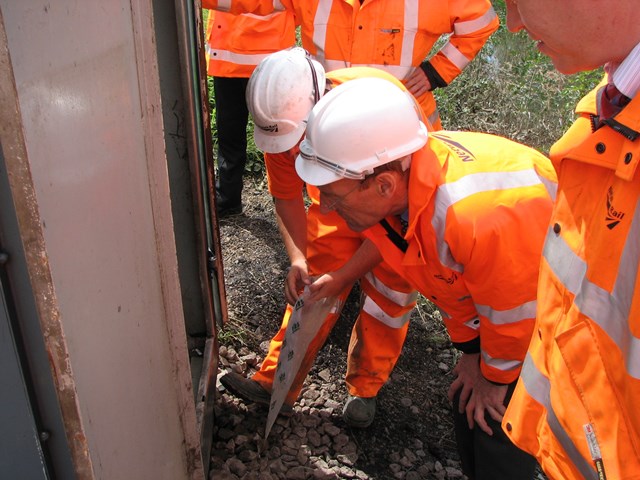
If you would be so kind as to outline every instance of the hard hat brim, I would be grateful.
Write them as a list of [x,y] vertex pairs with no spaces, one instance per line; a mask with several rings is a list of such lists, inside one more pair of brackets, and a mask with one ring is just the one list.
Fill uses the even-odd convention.
[[304,134],[306,127],[306,122],[301,122],[303,123],[291,132],[284,134],[280,134],[262,131],[257,127],[254,128],[254,140],[257,147],[262,151],[268,153],[280,153],[288,151],[298,143]]
[[299,177],[306,183],[313,186],[323,186],[340,180],[345,178],[318,164],[305,159],[299,154],[295,162],[296,171]]

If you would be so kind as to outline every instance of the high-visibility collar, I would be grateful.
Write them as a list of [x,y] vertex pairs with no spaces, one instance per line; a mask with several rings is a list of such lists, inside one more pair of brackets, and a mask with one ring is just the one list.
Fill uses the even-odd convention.
[[[631,139],[615,130],[609,125],[605,125],[593,132],[591,116],[596,115],[595,95],[593,92],[578,104],[577,113],[582,115],[556,144],[551,148],[550,155],[555,164],[566,158],[609,169],[615,171],[617,176],[625,180],[630,180],[634,177],[637,166],[640,161],[640,138]],[[636,96],[615,118],[616,122],[625,127],[636,132],[640,132],[640,96]]]

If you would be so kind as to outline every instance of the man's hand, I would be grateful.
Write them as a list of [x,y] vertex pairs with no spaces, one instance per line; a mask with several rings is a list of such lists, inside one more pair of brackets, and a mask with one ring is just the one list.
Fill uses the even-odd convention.
[[414,67],[414,69],[406,80],[405,85],[409,91],[414,97],[418,98],[426,93],[431,90],[431,85],[427,77],[422,68],[418,67]]
[[294,305],[299,297],[305,286],[311,284],[311,280],[309,276],[306,261],[293,263],[289,269],[285,282],[285,298],[289,304]]
[[485,420],[485,412],[489,414],[495,421],[501,422],[506,409],[503,403],[507,392],[507,385],[496,385],[490,382],[480,375],[477,380],[470,399],[466,407],[467,420],[470,428],[473,428],[475,422],[486,433],[491,436],[494,433]]
[[480,370],[480,354],[463,354],[453,371],[456,376],[448,391],[448,398],[452,402],[457,390],[462,389],[458,405],[453,407],[458,409],[459,413],[466,413],[469,429],[474,428],[475,424],[490,436],[494,433],[485,421],[485,412],[498,422],[502,420],[503,415],[506,409],[503,404],[507,389],[507,385],[494,385],[483,377]]
[[340,271],[336,271],[321,275],[311,283],[308,290],[310,294],[308,298],[312,301],[318,301],[324,298],[331,297],[338,297],[343,290],[350,285],[342,279],[344,278],[340,275]]
[[[466,406],[474,388],[478,377],[481,376],[479,363],[480,359],[480,354],[469,354],[463,353],[453,370],[453,372],[456,376],[448,391],[448,398],[451,403],[457,391],[462,388],[458,407],[458,413],[464,413]],[[455,404],[452,408],[456,408]]]

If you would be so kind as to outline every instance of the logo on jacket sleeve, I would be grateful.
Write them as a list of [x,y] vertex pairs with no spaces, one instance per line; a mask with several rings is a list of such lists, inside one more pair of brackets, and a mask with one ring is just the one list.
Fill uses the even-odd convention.
[[613,205],[613,189],[614,188],[610,187],[607,193],[607,212],[606,217],[607,227],[611,230],[616,227],[625,216],[625,212],[620,212],[615,209]]

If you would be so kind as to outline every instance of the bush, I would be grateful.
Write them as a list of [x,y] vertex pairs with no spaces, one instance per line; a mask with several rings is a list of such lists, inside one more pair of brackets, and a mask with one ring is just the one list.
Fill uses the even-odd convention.
[[506,30],[504,1],[495,1],[494,5],[501,20],[501,27],[489,40],[478,56],[450,86],[435,91],[444,129],[452,129],[482,131],[502,135],[546,152],[574,120],[574,108],[579,99],[596,85],[602,77],[602,70],[566,76],[557,72],[548,58],[539,53],[524,31],[514,35]]

